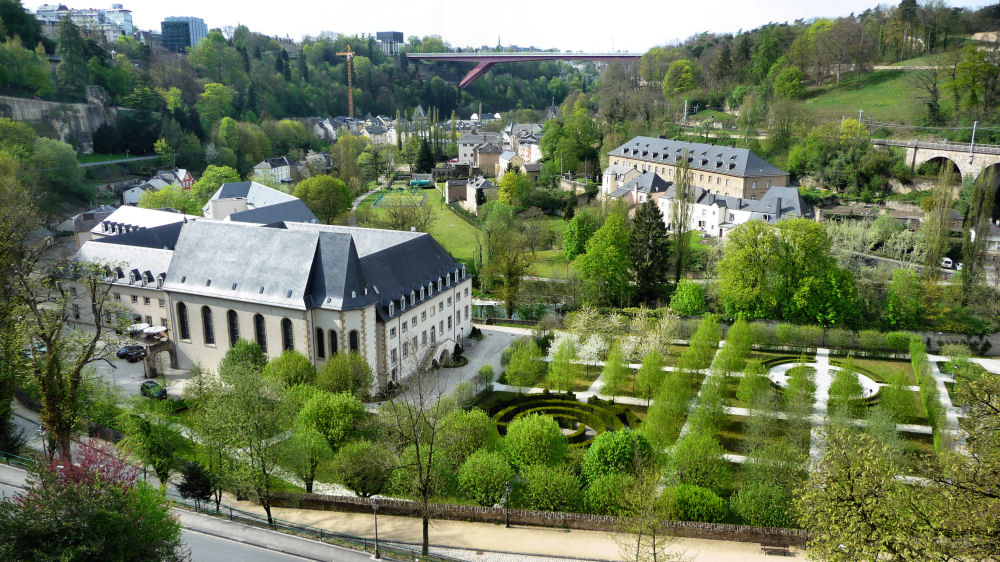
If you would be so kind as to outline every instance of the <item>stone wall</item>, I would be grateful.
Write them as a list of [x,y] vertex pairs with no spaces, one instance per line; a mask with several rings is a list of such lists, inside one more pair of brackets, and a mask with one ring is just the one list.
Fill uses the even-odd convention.
[[103,124],[117,124],[117,108],[109,104],[102,89],[95,87],[87,87],[87,103],[65,103],[7,96],[0,96],[0,117],[8,117],[15,121],[26,122],[41,130],[42,134],[46,136],[52,135],[77,147],[78,153],[93,153],[92,133]]
[[[790,545],[805,546],[806,532],[794,529],[757,527],[727,524],[678,521],[664,521],[662,530],[672,535],[686,537],[747,542],[785,542]],[[617,531],[620,523],[616,517],[589,514],[510,509],[510,523],[517,525],[528,525],[586,530]],[[285,492],[280,492],[273,497],[272,506],[360,513],[372,513],[370,500],[351,496],[333,496]],[[433,504],[434,518],[441,519],[492,523],[505,523],[505,511],[503,507],[490,507],[444,504]],[[406,500],[379,499],[379,512],[390,515],[412,516],[417,512],[418,503]]]

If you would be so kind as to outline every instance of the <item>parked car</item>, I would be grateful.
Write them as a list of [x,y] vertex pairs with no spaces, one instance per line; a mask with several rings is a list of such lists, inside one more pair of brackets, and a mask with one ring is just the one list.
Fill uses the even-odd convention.
[[154,381],[145,381],[140,386],[140,394],[145,397],[159,399],[167,399],[167,393],[166,389]]
[[22,352],[23,356],[30,359],[39,356],[44,355],[47,351],[47,346],[43,343],[39,341],[35,340],[28,346],[26,346]]
[[116,356],[120,359],[125,359],[131,363],[139,361],[146,357],[147,351],[145,347],[141,345],[127,345],[117,351]]
[[951,269],[954,267],[954,263],[952,259],[947,257],[943,257],[941,261],[941,266],[942,268]]

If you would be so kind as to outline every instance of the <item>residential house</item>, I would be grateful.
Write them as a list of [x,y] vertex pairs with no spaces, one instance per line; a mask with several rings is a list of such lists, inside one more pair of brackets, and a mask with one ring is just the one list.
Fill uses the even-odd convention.
[[[692,185],[714,194],[753,200],[761,199],[770,187],[782,187],[788,184],[788,173],[773,166],[748,149],[687,142],[660,138],[638,136],[609,152],[609,166],[630,167],[642,172],[652,171],[665,180],[673,182],[679,165],[686,158]],[[621,186],[608,186],[607,194]]]
[[612,164],[605,168],[602,178],[601,192],[606,198],[627,183],[640,175],[640,171],[633,167],[617,165]]
[[500,154],[504,151],[497,145],[492,143],[487,143],[475,147],[473,167],[478,169],[480,173],[495,176],[496,170],[499,163]]
[[495,172],[495,176],[498,180],[506,173],[507,169],[511,166],[521,172],[523,172],[523,160],[516,154],[509,150],[504,150],[499,156]]
[[444,196],[446,204],[451,204],[457,202],[465,202],[467,195],[467,188],[469,181],[468,179],[448,179],[445,183]]
[[522,166],[523,173],[533,181],[533,183],[537,184],[540,171],[542,165],[538,163],[524,163]]
[[76,249],[79,249],[83,243],[93,238],[91,230],[102,221],[115,212],[116,208],[109,205],[105,205],[100,207],[83,212],[72,217],[66,221],[65,227],[61,224],[60,226],[62,230],[73,232],[75,245]]
[[[772,187],[758,200],[716,194],[699,187],[693,187],[692,192],[692,201],[689,216],[689,229],[698,231],[709,237],[723,237],[735,227],[751,220],[761,220],[773,224],[781,220],[792,218],[813,218],[813,211],[804,201],[795,187]],[[666,191],[658,194],[656,200],[668,228],[672,227],[676,186],[672,184]]]
[[283,192],[255,182],[232,182],[221,185],[202,209],[204,217],[210,220],[267,224],[292,221],[296,222],[315,223],[319,221],[309,208],[298,198]]
[[179,185],[185,190],[190,190],[194,182],[194,179],[190,172],[185,169],[176,168],[172,170],[162,170],[157,172],[156,176],[169,184],[174,184]]
[[531,134],[527,134],[518,139],[517,153],[525,164],[533,164],[537,163],[541,160],[542,156],[539,143],[540,139],[540,135]]
[[395,144],[395,137],[391,138],[388,129],[379,124],[370,124],[362,128],[362,135],[369,139],[373,145],[384,145]]
[[[76,255],[78,261],[109,264],[108,281],[129,313],[171,328],[167,334],[173,345],[171,364],[185,370],[197,365],[214,367],[240,338],[256,342],[272,359],[288,349],[303,353],[318,369],[338,353],[355,352],[364,356],[375,374],[374,392],[401,383],[419,367],[434,366],[453,353],[471,332],[471,276],[429,234],[286,222],[270,225],[198,220],[86,242]],[[78,323],[112,322],[112,318],[95,319],[87,315],[86,291],[78,291],[73,304]]]
[[478,214],[478,209],[481,201],[484,203],[496,198],[498,194],[498,187],[487,179],[482,176],[478,176],[468,180],[466,186],[466,196],[462,206],[474,214]]
[[292,171],[296,169],[294,164],[285,156],[273,158],[268,158],[257,164],[253,168],[254,178],[265,181],[269,180],[278,183],[291,183],[295,178]]
[[132,187],[122,192],[122,204],[125,205],[137,206],[142,194],[148,191],[156,192],[161,190],[165,187],[171,184],[158,177],[154,177],[142,183]]
[[502,141],[499,133],[479,132],[472,130],[462,135],[458,141],[458,163],[471,166],[475,166],[475,156],[476,148],[483,145],[491,143],[498,147]]
[[519,145],[521,139],[528,136],[540,136],[542,132],[542,126],[538,124],[518,124],[511,122],[501,133],[503,143],[511,150],[517,152]]

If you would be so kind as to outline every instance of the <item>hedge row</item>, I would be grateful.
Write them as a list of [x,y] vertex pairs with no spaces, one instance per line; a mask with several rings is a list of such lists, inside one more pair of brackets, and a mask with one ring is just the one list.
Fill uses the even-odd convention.
[[545,394],[532,396],[520,395],[497,404],[492,408],[490,414],[501,433],[505,433],[508,424],[521,416],[533,414],[546,414],[554,418],[583,424],[573,433],[566,436],[572,446],[588,446],[593,439],[586,437],[585,426],[592,428],[598,434],[608,431],[618,430],[627,427],[637,427],[639,419],[626,407],[605,402],[592,397],[586,404],[574,400]]
[[944,421],[945,412],[941,405],[937,382],[934,377],[932,368],[928,358],[925,345],[922,339],[918,337],[913,337],[910,342],[910,348],[911,364],[920,388],[920,397],[927,413],[928,422],[934,431],[934,444],[936,449],[940,450],[942,430],[946,429]]

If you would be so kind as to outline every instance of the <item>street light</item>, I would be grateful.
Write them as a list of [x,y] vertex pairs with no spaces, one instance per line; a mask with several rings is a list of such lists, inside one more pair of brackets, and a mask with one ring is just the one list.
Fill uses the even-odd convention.
[[511,485],[509,479],[505,484],[504,491],[505,489],[505,527],[510,529],[509,508],[509,502]]
[[375,527],[375,548],[374,559],[380,559],[380,555],[378,538],[377,515],[378,505],[379,505],[377,497],[371,497],[371,505],[373,510]]

